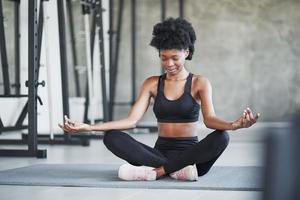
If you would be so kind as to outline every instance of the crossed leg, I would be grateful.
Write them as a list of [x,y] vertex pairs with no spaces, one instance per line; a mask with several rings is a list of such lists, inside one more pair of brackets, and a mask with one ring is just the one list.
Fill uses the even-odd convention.
[[120,131],[112,130],[107,132],[106,131],[103,141],[107,148],[114,154],[120,158],[124,159],[129,163],[136,166],[148,166],[156,168],[162,166],[167,162],[167,158],[156,149],[148,146],[136,140],[132,137],[126,133]]
[[187,166],[196,164],[199,177],[200,176],[206,174],[228,145],[229,141],[229,137],[226,131],[217,130],[213,132],[208,135],[203,139],[194,145],[185,150],[181,153],[174,159],[168,159],[160,152],[156,149],[139,142],[126,133],[116,130],[106,132],[103,141],[104,143],[109,150],[117,156],[125,160],[129,163],[136,166],[147,166],[154,167],[157,174],[157,178],[170,173],[177,171]]

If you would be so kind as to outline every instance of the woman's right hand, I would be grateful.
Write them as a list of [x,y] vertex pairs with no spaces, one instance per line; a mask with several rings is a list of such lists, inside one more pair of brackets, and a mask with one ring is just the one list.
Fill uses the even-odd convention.
[[92,127],[88,124],[83,123],[79,122],[76,122],[71,120],[66,116],[64,116],[64,124],[60,124],[59,122],[58,126],[62,129],[67,132],[77,132],[92,131],[91,128]]

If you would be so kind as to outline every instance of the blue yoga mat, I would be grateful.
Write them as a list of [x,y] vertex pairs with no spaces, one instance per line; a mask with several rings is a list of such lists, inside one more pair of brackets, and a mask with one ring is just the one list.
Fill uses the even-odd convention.
[[114,188],[137,188],[160,189],[177,189],[210,190],[222,190],[245,191],[258,191],[262,190],[262,183],[263,179],[262,174],[262,167],[244,166],[237,167],[219,166],[212,167],[212,168],[206,175],[199,177],[199,180],[195,182],[179,181],[167,177],[154,181],[123,181],[119,179],[117,174],[119,165],[95,164],[41,164],[2,171],[0,171],[0,184],[3,185],[51,186],[62,186],[85,187]]

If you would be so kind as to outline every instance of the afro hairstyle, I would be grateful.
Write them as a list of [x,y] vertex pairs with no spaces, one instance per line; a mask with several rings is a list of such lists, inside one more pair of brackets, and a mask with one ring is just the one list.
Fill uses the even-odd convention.
[[189,54],[186,60],[191,60],[194,52],[194,44],[196,39],[196,35],[191,23],[190,23],[184,19],[180,18],[169,18],[161,22],[156,24],[153,29],[152,36],[153,36],[150,45],[154,47],[160,51],[161,50],[172,49],[179,49],[177,50],[187,49],[189,50]]

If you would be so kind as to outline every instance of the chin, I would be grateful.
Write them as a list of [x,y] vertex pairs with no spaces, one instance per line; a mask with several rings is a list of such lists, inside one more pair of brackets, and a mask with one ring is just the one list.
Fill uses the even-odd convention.
[[176,72],[172,72],[169,74],[173,75],[177,75],[178,74],[177,70]]

